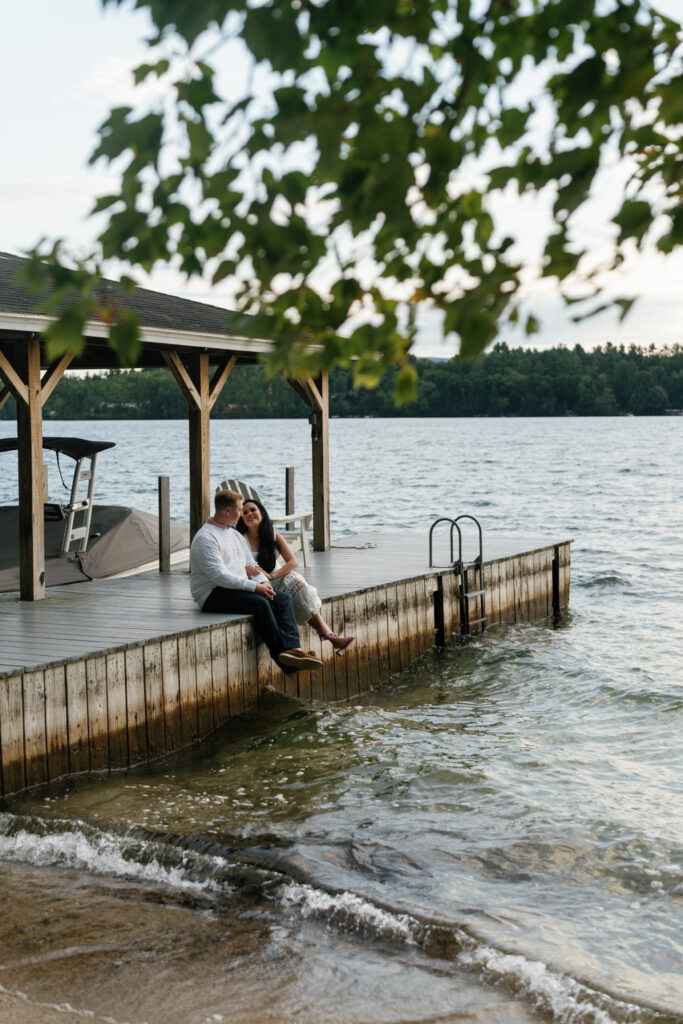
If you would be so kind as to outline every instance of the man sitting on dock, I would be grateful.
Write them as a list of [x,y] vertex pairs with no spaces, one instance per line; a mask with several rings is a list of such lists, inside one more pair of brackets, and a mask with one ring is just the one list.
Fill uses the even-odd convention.
[[243,500],[241,495],[232,490],[219,490],[214,497],[215,512],[195,535],[190,548],[190,584],[193,598],[202,611],[249,614],[254,616],[260,634],[275,661],[285,669],[293,670],[321,668],[322,662],[311,653],[302,650],[290,598],[286,594],[276,593],[267,577],[262,573],[243,535],[233,529],[241,516]]

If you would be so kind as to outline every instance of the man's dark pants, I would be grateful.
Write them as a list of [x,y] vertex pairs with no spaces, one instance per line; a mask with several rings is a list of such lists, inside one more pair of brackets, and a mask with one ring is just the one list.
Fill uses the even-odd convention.
[[300,638],[293,611],[291,600],[286,594],[275,593],[272,601],[258,594],[248,591],[216,587],[211,593],[202,607],[203,612],[222,612],[254,615],[260,636],[267,646],[273,659],[277,661],[278,656],[285,650],[300,648]]

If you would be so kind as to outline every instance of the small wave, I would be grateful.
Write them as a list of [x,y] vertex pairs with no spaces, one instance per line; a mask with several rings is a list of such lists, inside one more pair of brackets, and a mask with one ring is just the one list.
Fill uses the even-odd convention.
[[47,823],[25,819],[3,812],[0,816],[0,859],[25,863],[40,867],[52,865],[63,866],[96,874],[166,885],[174,889],[199,893],[226,891],[225,881],[220,876],[220,870],[228,867],[227,861],[219,856],[180,849],[162,841],[153,842],[133,836],[121,837],[82,822],[50,821],[48,830]]
[[[383,905],[349,891],[331,891],[305,880],[293,878],[285,857],[278,856],[263,870],[263,847],[225,847],[197,836],[152,833],[132,826],[120,835],[114,825],[109,831],[82,821],[47,820],[0,813],[0,859],[23,862],[37,866],[63,866],[101,876],[111,876],[216,898],[251,888],[255,896],[298,911],[304,917],[315,916],[346,930],[415,948],[428,956],[461,969],[478,973],[484,982],[503,985],[557,1024],[649,1024],[676,1019],[608,995],[538,961],[497,950],[458,925],[428,920]],[[256,864],[259,878],[255,889],[252,871]]]
[[415,944],[414,932],[417,922],[407,914],[394,914],[349,892],[332,894],[305,884],[289,883],[282,888],[280,897],[283,904],[298,907],[304,915],[322,915],[365,930],[369,930],[379,935],[401,940],[411,945]]
[[290,882],[279,889],[279,899],[286,906],[298,907],[304,916],[318,916],[347,928],[421,948],[429,955],[448,960],[464,970],[478,972],[484,981],[503,985],[516,996],[526,999],[532,1006],[558,1024],[655,1024],[658,1020],[673,1023],[673,1017],[614,997],[580,982],[568,975],[520,955],[505,953],[486,944],[459,927],[420,921],[416,916],[392,911],[348,891],[330,893],[311,885]]
[[643,1021],[643,1008],[600,993],[564,974],[551,970],[542,962],[530,960],[520,955],[506,954],[485,945],[481,945],[473,949],[461,952],[455,960],[461,966],[481,972],[486,979],[501,983],[516,994],[525,996],[537,1010],[550,1015],[552,1020],[567,1024],[620,1024],[625,1021]]
[[631,580],[619,574],[598,576],[585,580],[574,583],[574,588],[581,588],[601,586],[631,586]]

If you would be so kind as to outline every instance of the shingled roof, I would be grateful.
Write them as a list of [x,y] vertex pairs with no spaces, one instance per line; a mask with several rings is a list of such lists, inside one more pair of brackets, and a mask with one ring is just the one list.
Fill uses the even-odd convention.
[[[235,333],[243,337],[248,330],[248,318],[220,307],[151,290],[140,288],[131,296],[122,292],[117,282],[108,280],[106,284],[108,296],[115,300],[120,300],[137,314],[143,326],[163,329],[196,331],[224,336]],[[16,282],[16,276],[27,260],[21,257],[0,251],[0,311],[21,314],[40,314],[45,297],[32,295],[26,288]]]

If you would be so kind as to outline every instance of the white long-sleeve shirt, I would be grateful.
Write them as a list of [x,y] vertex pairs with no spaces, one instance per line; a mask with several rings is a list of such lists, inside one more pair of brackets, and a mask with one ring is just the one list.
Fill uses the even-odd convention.
[[254,592],[258,580],[248,579],[245,569],[246,564],[257,564],[253,552],[243,535],[230,526],[225,528],[208,521],[202,526],[193,539],[190,549],[190,585],[192,597],[201,609],[213,589],[218,586],[226,588]]

